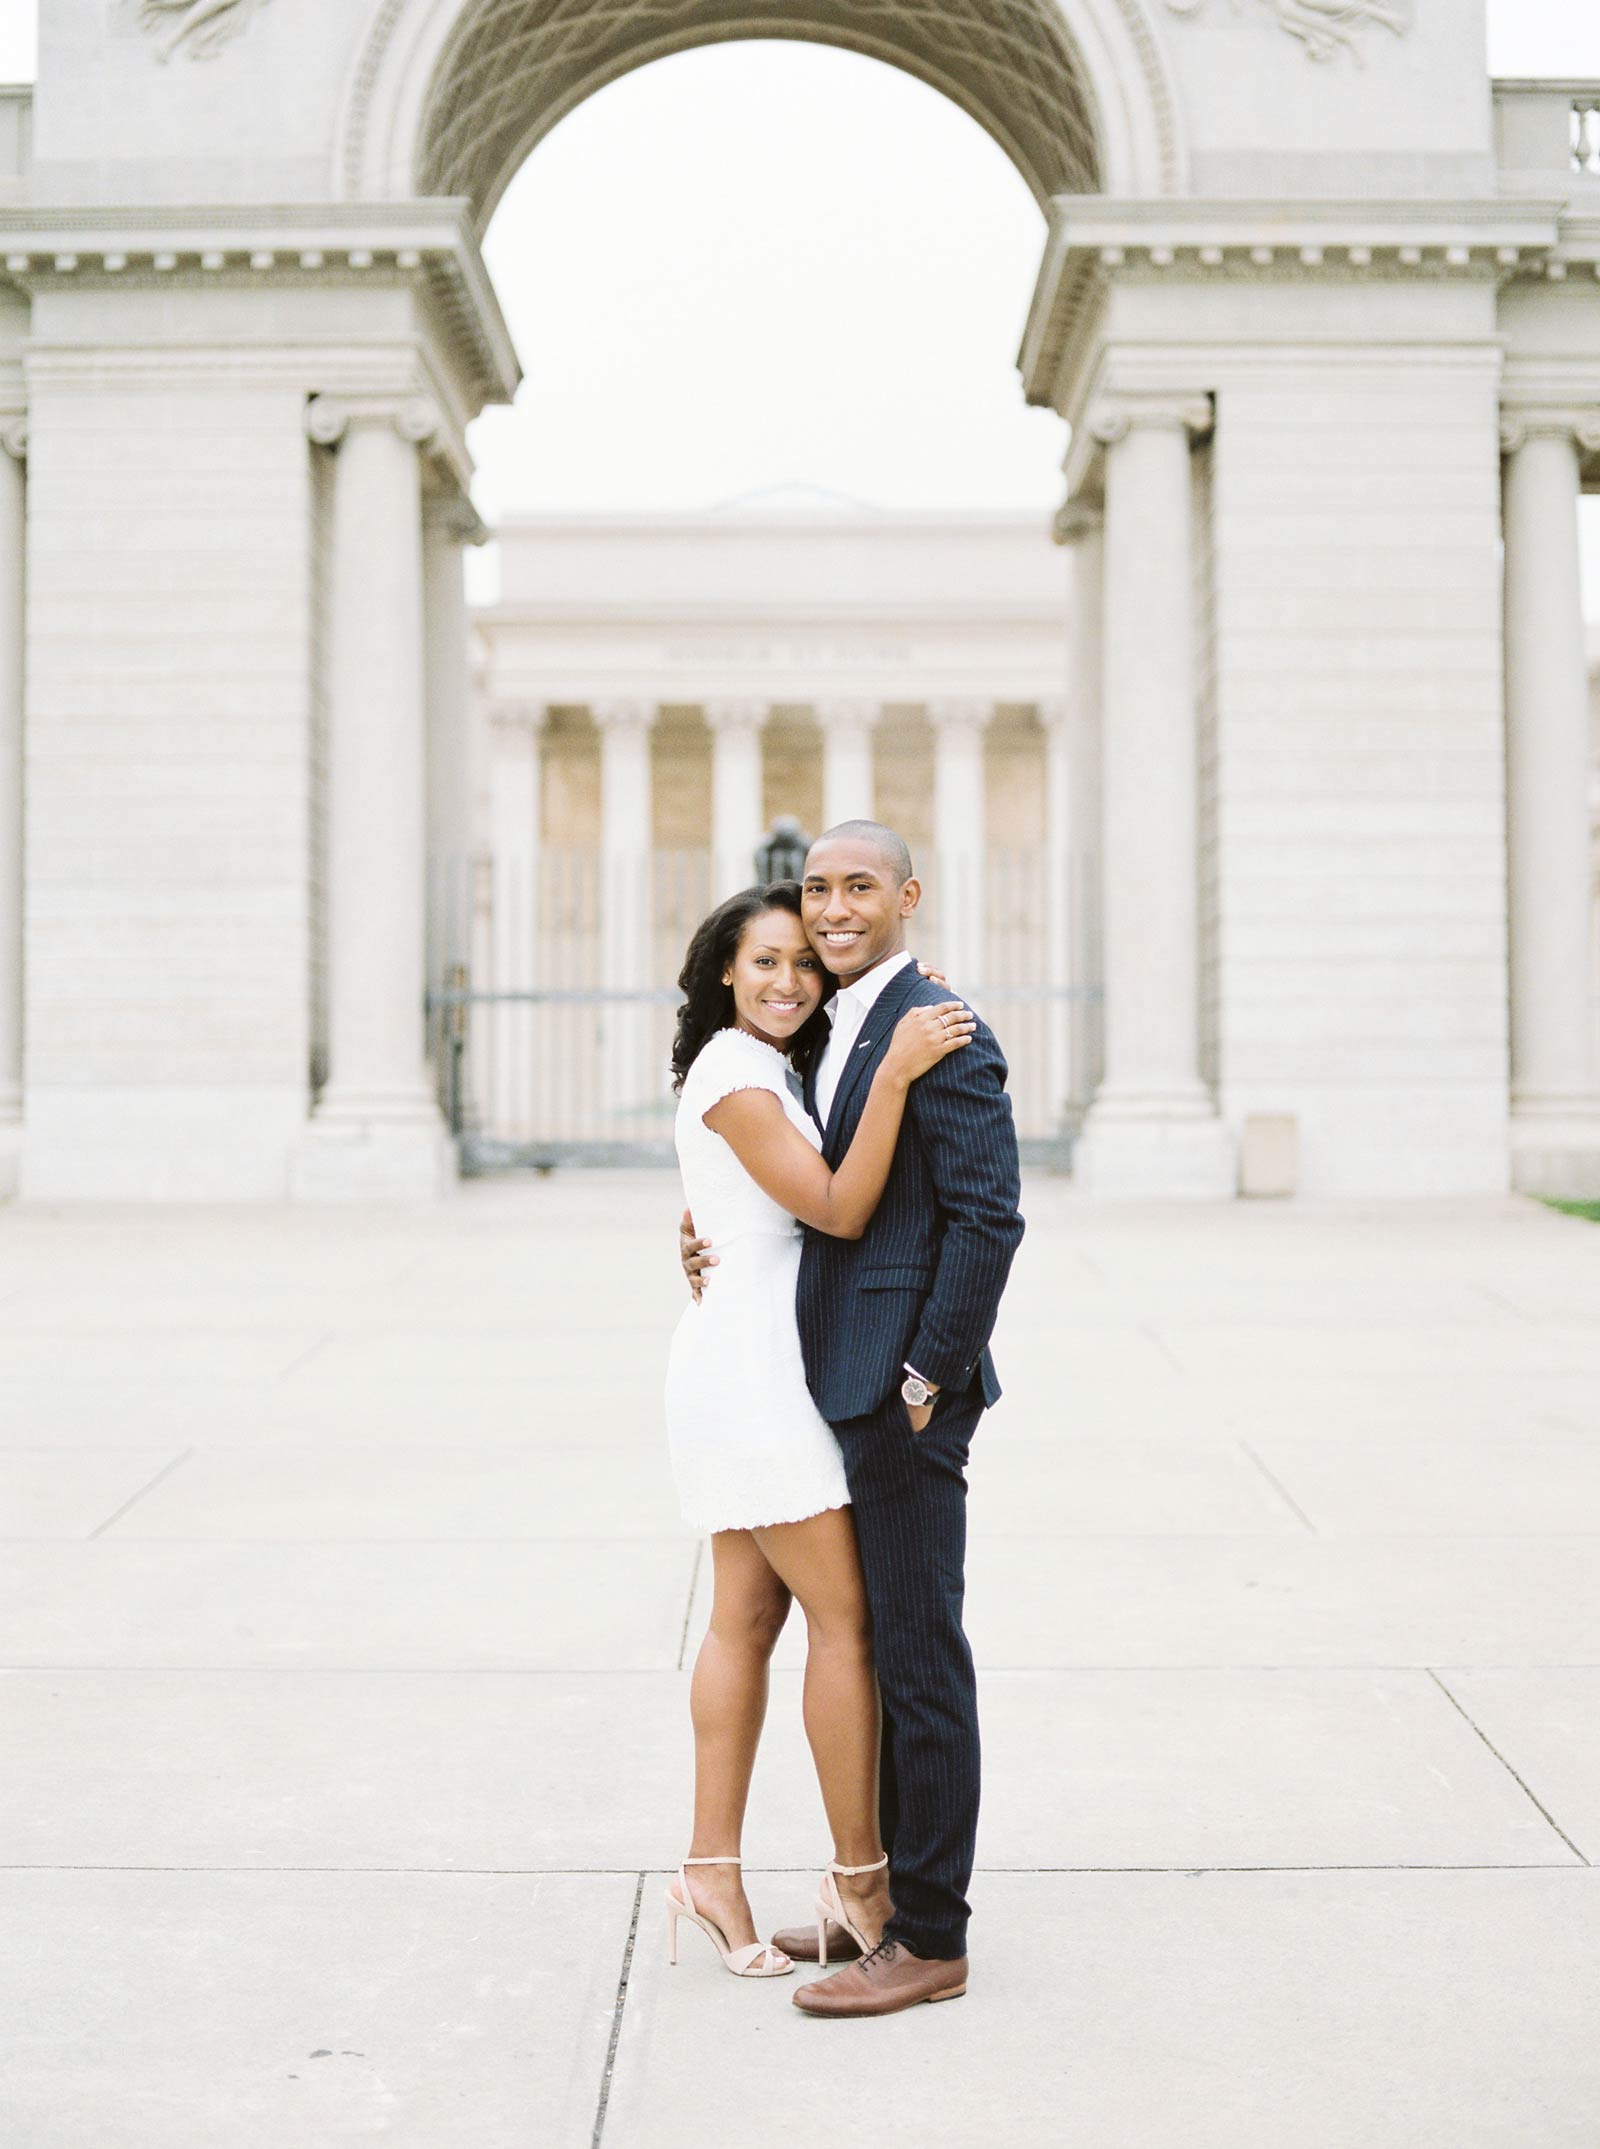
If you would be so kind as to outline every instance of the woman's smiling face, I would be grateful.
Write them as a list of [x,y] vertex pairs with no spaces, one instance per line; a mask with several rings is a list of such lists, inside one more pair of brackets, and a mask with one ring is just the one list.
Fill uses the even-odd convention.
[[732,987],[737,1025],[768,1042],[785,1049],[816,1009],[824,993],[822,967],[810,945],[800,919],[784,909],[763,911],[747,922],[723,982]]

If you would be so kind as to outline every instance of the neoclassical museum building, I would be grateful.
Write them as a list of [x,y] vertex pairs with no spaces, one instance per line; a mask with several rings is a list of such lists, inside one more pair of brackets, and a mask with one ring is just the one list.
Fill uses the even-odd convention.
[[[1581,602],[1578,497],[1600,486],[1600,83],[1488,79],[1480,0],[999,0],[428,0],[49,0],[35,88],[0,92],[0,1183],[25,1199],[420,1200],[468,1164],[649,1151],[669,1122],[660,1048],[686,929],[782,815],[806,829],[867,806],[905,828],[929,882],[919,940],[1011,1044],[1021,1128],[1094,1196],[1600,1194],[1592,689]],[[1053,527],[773,496],[682,519],[532,520],[501,530],[501,598],[471,617],[462,548],[481,539],[466,428],[521,377],[479,243],[504,188],[539,139],[597,88],[656,57],[736,35],[816,39],[896,64],[953,99],[1005,149],[1040,204],[1040,259],[1019,354],[1019,393],[1071,428]]]
[[[549,1155],[578,1142],[668,1134],[671,1099],[662,1074],[684,945],[711,902],[754,879],[765,840],[786,821],[804,836],[852,816],[882,817],[908,838],[925,892],[912,943],[981,1003],[1009,1046],[1018,1123],[1038,1154],[1059,1155],[1093,1088],[1098,1000],[1093,955],[1096,833],[1069,765],[1065,562],[1036,515],[889,515],[851,501],[779,487],[704,515],[568,516],[518,520],[499,529],[500,601],[475,611],[475,819],[470,891],[459,877],[435,916],[473,914],[469,1140]],[[628,1033],[597,1001],[568,997],[592,987],[655,990],[654,1008]],[[641,1063],[617,1065],[625,1041]]]

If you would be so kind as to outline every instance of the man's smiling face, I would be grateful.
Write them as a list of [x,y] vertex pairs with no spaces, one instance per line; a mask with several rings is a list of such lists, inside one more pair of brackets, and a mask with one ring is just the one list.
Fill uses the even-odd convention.
[[802,913],[807,934],[825,966],[844,986],[903,948],[905,920],[916,910],[921,889],[914,877],[900,881],[891,859],[869,834],[825,834],[810,848],[802,884]]

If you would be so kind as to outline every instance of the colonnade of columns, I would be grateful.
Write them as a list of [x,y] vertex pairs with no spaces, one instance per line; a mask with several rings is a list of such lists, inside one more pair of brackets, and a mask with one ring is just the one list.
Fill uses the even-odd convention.
[[[1080,1102],[1090,1102],[1074,1164],[1084,1186],[1099,1193],[1229,1193],[1233,1158],[1201,1065],[1191,442],[1212,423],[1207,400],[1131,395],[1101,406],[1090,425],[1102,450],[1103,499],[1064,510],[1056,535],[1070,547],[1074,723],[1048,778],[1076,860],[1091,863],[1102,912],[1095,949],[1084,886],[1054,892],[1074,978],[1103,975],[1103,1043],[1085,1032],[1093,1018],[1076,1009],[1070,1058]],[[1584,456],[1600,452],[1600,412],[1542,407],[1509,411],[1502,432],[1511,1148],[1513,1182],[1542,1193],[1600,1196],[1600,1084],[1593,1003],[1595,905],[1589,796],[1591,743],[1577,511]]]
[[[1102,455],[1095,495],[1057,524],[1072,559],[1068,694],[1043,708],[1051,870],[1046,927],[1047,982],[1059,993],[1051,1060],[1087,1111],[1077,1162],[1095,1192],[1230,1193],[1234,1165],[1201,1058],[1191,446],[1212,418],[1204,399],[1124,395],[1090,421]],[[440,419],[427,402],[391,397],[314,401],[307,432],[332,457],[325,889],[328,1071],[294,1169],[303,1195],[426,1193],[449,1171],[449,1150],[425,1053],[422,1005],[429,964],[425,858],[468,854],[473,789],[461,545],[481,533],[457,492],[425,483]],[[1594,1050],[1589,721],[1576,520],[1584,457],[1600,453],[1595,412],[1543,407],[1509,410],[1504,430],[1504,611],[1512,1166],[1519,1183],[1544,1192],[1600,1193],[1600,1078]],[[25,430],[0,425],[0,1192],[23,1110],[22,863]],[[604,906],[599,987],[622,996],[650,986],[651,702],[600,702]],[[934,702],[935,862],[944,901],[943,959],[958,980],[983,984],[984,701]],[[718,895],[746,882],[762,827],[762,702],[711,703],[713,852]],[[537,872],[541,709],[498,725],[491,786],[496,857],[516,860],[531,894]],[[825,820],[872,814],[875,702],[820,703]],[[513,981],[532,959],[528,943],[496,950],[495,970]],[[1103,974],[1104,1036],[1088,992]]]
[[[940,891],[941,956],[953,975],[982,982],[985,950],[984,867],[987,846],[984,739],[996,705],[977,698],[930,703],[928,713],[934,741],[934,866]],[[603,889],[610,921],[604,929],[606,987],[632,987],[644,983],[648,942],[648,893],[641,864],[651,849],[649,736],[659,710],[652,701],[601,701],[590,708],[600,739],[600,845]],[[766,703],[742,698],[703,705],[712,744],[710,832],[713,901],[750,884],[764,827],[762,733],[772,711]],[[546,710],[496,710],[492,818],[495,857],[522,857],[536,840],[538,741]],[[824,824],[873,816],[873,740],[883,705],[864,701],[822,701],[815,710],[821,736]],[[1064,852],[1067,834],[1064,823],[1048,836]]]
[[[649,1083],[634,1044],[646,1034],[647,1017],[624,999],[662,984],[653,932],[651,734],[660,710],[655,702],[633,697],[589,705],[599,740],[599,988],[611,1002],[603,1018],[615,1109]],[[923,874],[934,890],[939,960],[961,987],[981,997],[987,962],[985,886],[988,875],[985,740],[996,704],[968,697],[928,704],[932,753],[934,844]],[[550,712],[546,707],[505,706],[492,709],[491,844],[494,860],[491,976],[495,991],[516,993],[550,981],[536,974],[537,862],[542,819],[541,742]],[[765,833],[763,733],[773,710],[758,699],[711,700],[701,705],[712,747],[709,822],[712,901],[751,884],[758,845]],[[821,747],[824,825],[874,814],[873,746],[883,704],[854,698],[815,704]],[[1054,701],[1040,709],[1057,770],[1048,801],[1046,850],[1062,890],[1061,917],[1071,909],[1065,865],[1069,844],[1064,710]],[[494,1098],[515,1116],[524,1101],[530,1057],[515,1008],[502,1008],[496,1024]],[[1065,1100],[1073,1047],[1066,1024],[1071,954],[1064,924],[1048,953],[1060,1041],[1051,1045],[1051,1090]]]

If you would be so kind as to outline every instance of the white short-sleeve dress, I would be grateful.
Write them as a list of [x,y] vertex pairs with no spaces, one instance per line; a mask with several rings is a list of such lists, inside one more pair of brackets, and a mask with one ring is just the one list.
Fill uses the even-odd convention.
[[718,1258],[700,1303],[687,1306],[671,1341],[665,1400],[672,1464],[685,1521],[703,1533],[774,1526],[849,1504],[839,1444],[811,1398],[804,1374],[796,1316],[796,1289],[801,1249],[801,1225],[752,1179],[724,1139],[704,1125],[704,1114],[734,1090],[760,1088],[776,1094],[792,1124],[819,1150],[821,1137],[799,1097],[797,1081],[781,1051],[731,1027],[708,1039],[686,1076],[675,1121],[675,1141],[686,1199],[699,1234],[709,1239]]

